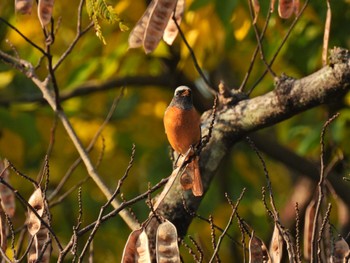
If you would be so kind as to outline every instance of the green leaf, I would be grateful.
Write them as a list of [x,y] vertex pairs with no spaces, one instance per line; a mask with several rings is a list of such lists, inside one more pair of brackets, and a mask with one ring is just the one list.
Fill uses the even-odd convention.
[[230,25],[230,22],[234,8],[236,7],[237,1],[233,0],[226,1],[220,0],[216,0],[215,4],[215,8],[217,13],[223,24],[227,26]]
[[201,8],[202,7],[210,3],[212,1],[210,0],[194,0],[190,6],[189,9],[190,10],[194,11]]

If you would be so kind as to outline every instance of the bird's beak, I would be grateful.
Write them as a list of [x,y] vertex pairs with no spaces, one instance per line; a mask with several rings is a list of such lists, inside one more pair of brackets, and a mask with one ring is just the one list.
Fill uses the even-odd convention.
[[182,96],[186,97],[184,96],[189,96],[190,95],[190,91],[188,90],[184,90],[182,94],[180,95]]

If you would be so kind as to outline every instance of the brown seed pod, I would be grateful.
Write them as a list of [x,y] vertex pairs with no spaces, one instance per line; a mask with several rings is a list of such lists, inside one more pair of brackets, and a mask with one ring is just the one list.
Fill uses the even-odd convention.
[[157,0],[154,7],[147,24],[143,42],[143,46],[146,54],[151,52],[158,46],[159,42],[162,38],[166,27],[176,5],[177,0]]
[[[41,254],[46,242],[50,241],[50,237],[48,229],[43,225],[41,221],[30,208],[28,208],[27,223],[28,232],[33,236],[33,242],[27,256],[29,262],[36,262],[40,255],[41,257],[40,263],[46,263],[50,261],[51,249],[51,245],[52,244],[48,243],[42,255]],[[31,196],[28,201],[28,202],[35,210],[45,223],[49,223],[48,214],[46,210],[45,203],[41,189],[37,188]]]
[[38,14],[39,20],[43,28],[44,27],[50,23],[52,15],[54,0],[39,0],[38,5]]
[[255,236],[254,232],[253,230],[249,243],[249,263],[270,263],[272,262],[266,247],[262,240]]
[[252,0],[252,5],[254,12],[254,18],[253,23],[254,25],[257,21],[260,10],[260,5],[259,0]]
[[332,256],[331,257],[330,262],[333,263],[342,263],[346,262],[346,258],[348,257],[350,252],[349,247],[349,246],[345,240],[341,237],[339,237],[337,241],[334,244],[334,251]]
[[314,224],[315,214],[316,210],[316,206],[317,204],[315,200],[312,200],[308,205],[305,212],[304,229],[304,258],[308,260],[310,259],[311,249],[312,244],[311,243],[312,235]]
[[129,48],[137,48],[142,46],[145,32],[148,21],[151,14],[152,13],[155,6],[155,0],[152,0],[152,1],[147,8],[145,12],[141,18],[131,32],[128,39]]
[[185,8],[185,0],[178,0],[176,5],[175,12],[175,16],[173,11],[166,27],[163,35],[163,39],[168,45],[172,45],[178,33],[178,29],[173,19],[174,16],[176,21],[176,22],[179,26],[182,20]]
[[[10,218],[14,216],[15,210],[15,196],[13,192],[7,187],[3,184],[0,184],[0,193],[1,205],[4,211]],[[9,178],[10,174],[8,170],[9,169],[4,170],[7,162],[6,158],[3,162],[0,158],[0,174],[2,171],[1,175],[4,181],[9,182]]]
[[147,235],[143,229],[141,228],[142,229],[135,230],[130,234],[124,249],[121,262],[124,263],[136,263],[134,262],[143,263],[149,263],[151,262],[149,249],[148,239]]
[[156,254],[157,262],[160,263],[171,263],[180,262],[179,250],[178,245],[177,236],[177,232],[176,228],[170,221],[166,220],[161,224],[160,224],[157,230],[156,239]]
[[31,14],[33,2],[33,0],[15,0],[15,11],[20,14],[23,15],[27,14]]
[[295,14],[296,10],[296,5],[298,5],[295,0],[279,0],[278,12],[280,17],[284,19],[287,19],[291,17],[294,11]]
[[[37,262],[37,260],[40,256],[40,263],[46,263],[50,262],[51,251],[52,251],[51,243],[48,243],[42,255],[41,254],[46,242],[49,242],[50,238],[50,236],[48,230],[45,226],[42,225],[39,231],[35,234],[33,242],[30,249],[28,253],[28,262]],[[45,222],[46,221],[48,221],[46,216]]]
[[2,251],[6,251],[7,247],[7,236],[8,232],[6,216],[2,208],[0,206],[0,244]]
[[281,262],[282,258],[283,246],[283,238],[280,234],[280,233],[276,224],[275,224],[273,233],[269,250],[272,262],[277,263]]
[[[34,191],[34,192],[29,199],[28,203],[34,208],[39,216],[42,217],[42,216],[44,212],[44,201],[41,189],[39,188]],[[28,230],[31,235],[33,236],[40,230],[41,226],[41,222],[40,220],[31,209],[28,208],[27,223]]]

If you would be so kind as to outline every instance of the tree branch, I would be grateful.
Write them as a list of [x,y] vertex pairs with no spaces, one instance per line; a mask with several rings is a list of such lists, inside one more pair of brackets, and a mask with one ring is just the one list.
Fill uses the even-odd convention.
[[[163,86],[172,87],[188,84],[188,81],[183,77],[177,78],[175,75],[177,74],[162,74],[158,76],[127,76],[120,78],[116,78],[105,82],[91,81],[84,84],[72,90],[60,92],[60,97],[59,101],[62,102],[71,99],[71,98],[84,96],[113,89],[118,88],[125,86],[148,86],[152,85],[157,86]],[[7,107],[13,104],[20,103],[36,103],[45,104],[48,102],[43,98],[42,94],[38,93],[39,94],[22,97],[18,96],[8,99],[0,99],[0,107]],[[0,58],[5,62],[9,63],[7,60],[9,59],[4,52],[2,55],[0,52]]]
[[[204,191],[208,190],[210,182],[215,175],[223,158],[229,151],[232,146],[242,138],[254,131],[270,126],[287,119],[301,112],[331,101],[344,95],[350,89],[350,61],[348,52],[340,49],[335,49],[333,55],[334,59],[331,65],[327,66],[312,74],[301,79],[297,80],[285,77],[280,78],[274,90],[264,95],[253,98],[240,101],[236,104],[232,105],[220,105],[222,109],[218,109],[217,118],[210,141],[200,156],[200,162]],[[181,195],[179,195],[179,191],[183,191],[179,183],[176,183],[165,198],[163,202],[159,207],[158,212],[175,224],[178,230],[179,236],[184,236],[192,219],[191,215],[188,214],[183,207]],[[184,195],[186,203],[191,211],[196,211],[202,198],[194,197],[187,191]],[[202,131],[203,135],[207,135],[210,124],[210,112],[207,112],[202,115]],[[350,187],[344,184],[338,184],[337,178],[329,177],[330,182],[349,191]],[[348,204],[350,201],[350,195],[341,196]]]

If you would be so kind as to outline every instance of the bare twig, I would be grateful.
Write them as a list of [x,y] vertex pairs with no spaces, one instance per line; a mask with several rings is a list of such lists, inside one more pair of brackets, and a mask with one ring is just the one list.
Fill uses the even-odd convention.
[[181,239],[180,241],[182,246],[183,245],[186,248],[189,254],[193,257],[194,261],[195,262],[199,262],[197,256],[193,250],[184,240],[185,239]]
[[82,24],[81,26],[82,20],[82,12],[83,8],[84,0],[80,0],[80,1],[77,14],[77,22],[76,35],[74,39],[71,43],[69,47],[67,49],[62,55],[57,62],[53,67],[54,72],[66,58],[72,51],[73,49],[76,45],[81,37],[93,27],[93,22],[91,22],[83,31],[82,28]]
[[9,160],[6,160],[7,163],[6,166],[10,167],[16,174],[22,177],[33,184],[34,186],[34,187],[38,188],[39,186],[39,184],[33,179],[19,171]]
[[188,236],[188,237],[193,245],[194,245],[197,250],[197,251],[199,254],[198,262],[202,262],[203,260],[203,252],[200,246],[199,245],[192,236]]
[[296,249],[297,259],[297,263],[301,263],[301,255],[300,238],[300,216],[299,209],[299,205],[296,201],[295,205],[296,219],[296,224],[295,228],[296,232],[295,236],[296,242]]
[[316,207],[314,220],[313,225],[311,243],[310,261],[311,263],[315,262],[316,258],[317,244],[316,242],[317,238],[317,228],[318,224],[317,220],[318,220],[324,195],[324,191],[325,177],[325,161],[324,150],[325,146],[324,141],[325,134],[328,127],[339,115],[339,113],[338,113],[334,115],[324,124],[321,134],[320,143],[321,150],[320,157],[320,178],[318,184],[318,199]]
[[210,263],[214,261],[218,252],[222,241],[225,235],[232,223],[232,221],[237,210],[239,204],[242,199],[246,189],[244,188],[241,193],[234,206],[233,205],[231,202],[231,200],[229,199],[227,194],[225,194],[225,196],[230,204],[231,204],[231,208],[232,210],[230,217],[226,226],[223,233],[219,236],[215,249],[209,262]]
[[[309,3],[310,0],[306,0],[301,10],[295,18],[293,22],[289,28],[281,43],[277,49],[274,55],[268,65],[269,65],[270,68],[273,64],[279,53],[286,42],[295,26],[304,12]],[[267,68],[261,76],[253,85],[249,91],[248,94],[250,94],[261,81],[265,76],[267,73]]]
[[193,50],[187,40],[182,30],[177,22],[175,17],[175,13],[174,12],[173,20],[177,28],[179,33],[187,48],[188,49],[192,59],[195,67],[197,71],[207,85],[209,91],[214,95],[216,95],[216,91],[212,88],[213,86],[212,84],[205,75],[200,66]]
[[[252,71],[252,69],[255,63],[255,60],[259,50],[259,45],[257,45],[253,53],[248,69],[242,82],[238,90],[239,92],[243,92],[243,91],[248,80]],[[263,29],[260,35],[260,39],[259,37],[260,42],[262,42],[269,24],[270,19],[272,12],[271,13],[269,9],[268,11]]]
[[[186,212],[193,217],[195,217],[201,220],[210,224],[210,219],[208,219],[200,215],[194,211],[190,211],[189,207],[187,206],[186,201],[182,193],[181,192],[183,206]],[[226,233],[226,236],[233,242],[237,245],[241,245],[238,241],[233,238],[230,234]],[[220,231],[222,234],[224,231],[224,229],[223,229],[217,225],[212,222],[212,226],[216,229]]]
[[121,179],[118,182],[118,184],[114,192],[108,201],[101,207],[99,215],[97,219],[94,227],[88,238],[88,239],[78,259],[78,262],[82,262],[82,260],[89,247],[89,246],[93,239],[101,223],[101,220],[103,216],[103,214],[105,210],[112,202],[120,191],[122,184],[129,174],[131,168],[133,164],[135,155],[135,145],[133,145],[132,149],[132,153],[130,159],[128,167],[127,167],[125,172]]
[[[295,262],[296,258],[295,247],[293,243],[293,240],[290,234],[282,225],[280,221],[279,214],[276,207],[273,194],[271,182],[269,176],[268,170],[267,169],[266,164],[260,153],[256,147],[253,141],[248,137],[246,137],[246,139],[251,147],[257,155],[263,167],[264,172],[267,183],[267,189],[269,193],[270,203],[272,210],[271,209],[272,216],[276,226],[277,226],[279,232],[285,241],[290,262]],[[270,211],[269,208],[268,211]]]
[[[92,139],[90,143],[86,149],[87,152],[91,151],[97,140],[106,126],[109,122],[112,117],[119,102],[123,96],[124,92],[124,88],[122,88],[118,95],[115,98],[104,121],[99,128]],[[78,165],[81,163],[82,160],[79,156],[69,168],[63,177],[58,185],[52,192],[48,199],[51,200],[55,197],[69,178]]]
[[321,243],[323,235],[324,230],[328,221],[329,221],[330,212],[331,212],[332,205],[329,202],[327,210],[325,215],[321,226],[319,232],[317,240],[317,256],[318,262],[322,262],[321,259]]
[[0,183],[4,184],[7,188],[13,192],[17,198],[24,206],[24,207],[29,208],[40,221],[42,225],[44,225],[52,235],[54,239],[60,250],[64,249],[63,248],[58,238],[53,230],[50,226],[38,213],[26,200],[19,192],[19,191],[14,188],[7,182],[1,177],[0,178]]
[[[267,62],[265,58],[264,52],[261,39],[263,35],[261,33],[259,37],[259,34],[258,29],[256,23],[252,22],[254,23],[252,23],[256,38],[258,47],[260,52],[260,55],[261,59],[266,67],[266,68],[274,78],[277,76],[270,66]],[[253,22],[254,20],[254,15],[251,1],[248,1],[249,5],[250,15]],[[270,14],[271,12],[269,11],[267,18],[268,19],[270,18]],[[268,24],[269,21],[267,20],[264,24]]]
[[9,27],[16,32],[27,42],[32,46],[42,53],[45,57],[47,55],[44,49],[40,47],[36,44],[33,42],[27,37],[22,33],[14,26],[8,22],[8,21],[1,17],[0,16],[0,21],[7,25]]

